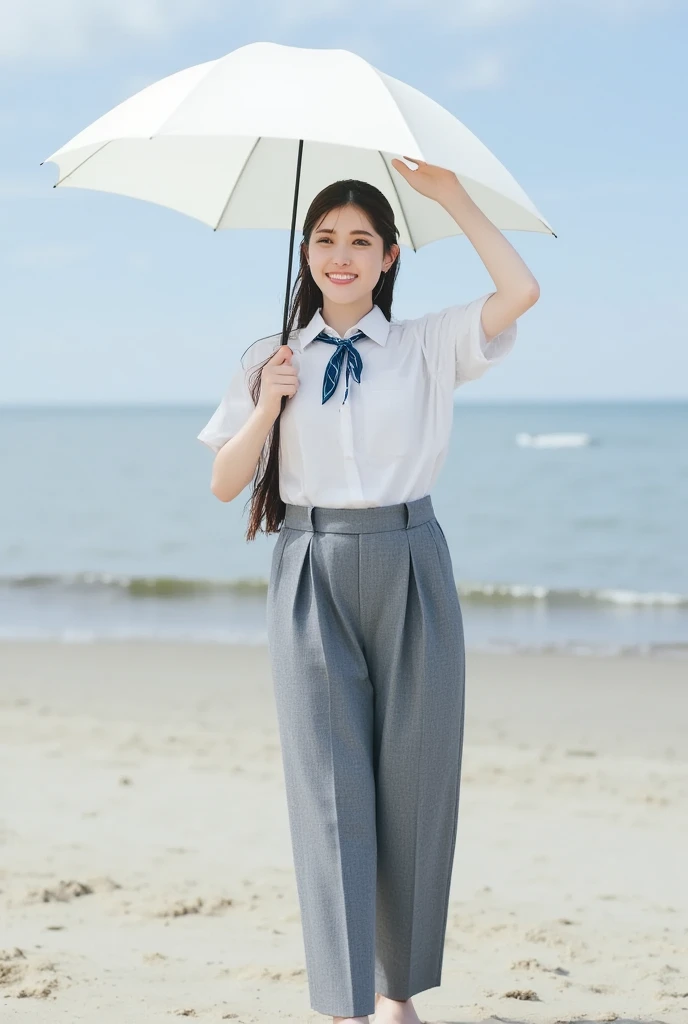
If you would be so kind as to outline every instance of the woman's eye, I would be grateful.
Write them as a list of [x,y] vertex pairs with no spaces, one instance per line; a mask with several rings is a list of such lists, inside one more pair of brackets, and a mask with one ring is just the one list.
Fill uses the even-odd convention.
[[[367,246],[371,243],[366,242],[368,241],[364,239],[358,239],[355,241],[360,242],[365,246]],[[331,240],[328,238],[325,237],[318,239],[318,242],[328,242]]]

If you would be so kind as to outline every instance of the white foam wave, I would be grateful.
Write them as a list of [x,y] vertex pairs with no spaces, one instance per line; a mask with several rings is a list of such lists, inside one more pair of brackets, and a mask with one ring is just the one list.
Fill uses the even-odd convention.
[[570,432],[566,433],[534,434],[522,432],[516,435],[516,443],[522,447],[547,448],[567,448],[588,446],[593,442],[590,434]]

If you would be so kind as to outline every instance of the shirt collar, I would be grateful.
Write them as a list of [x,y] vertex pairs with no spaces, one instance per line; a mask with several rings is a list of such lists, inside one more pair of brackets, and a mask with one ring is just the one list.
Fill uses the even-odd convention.
[[[381,346],[386,344],[390,328],[390,324],[379,306],[373,304],[373,308],[345,333],[344,337],[347,338],[360,329],[370,338]],[[324,330],[336,338],[337,332],[326,324],[322,317],[321,307],[317,309],[309,324],[299,330],[299,339],[302,350]]]

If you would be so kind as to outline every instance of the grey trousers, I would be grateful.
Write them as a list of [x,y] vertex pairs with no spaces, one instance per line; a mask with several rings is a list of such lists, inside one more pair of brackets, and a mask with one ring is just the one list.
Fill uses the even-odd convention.
[[341,509],[287,505],[286,518],[273,551],[267,606],[269,645],[311,1008],[328,1015],[361,1016],[375,1012],[375,991],[399,1000],[440,984],[457,823],[463,738],[465,665],[462,617],[448,548],[429,496],[413,501],[375,508]]

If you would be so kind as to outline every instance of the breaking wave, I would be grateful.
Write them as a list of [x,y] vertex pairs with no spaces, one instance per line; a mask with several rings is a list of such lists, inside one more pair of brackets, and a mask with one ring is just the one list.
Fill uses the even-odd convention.
[[[260,598],[267,594],[268,582],[266,578],[216,579],[201,579],[166,576],[138,576],[100,572],[82,572],[73,574],[31,574],[0,577],[0,588],[32,588],[56,591],[90,591],[115,590],[134,598],[158,597],[181,598],[199,596],[228,594],[234,597]],[[661,591],[644,592],[619,588],[553,588],[542,585],[468,582],[458,582],[457,589],[462,600],[466,602],[505,604],[538,603],[561,606],[602,604],[632,607],[688,607],[688,595]]]

